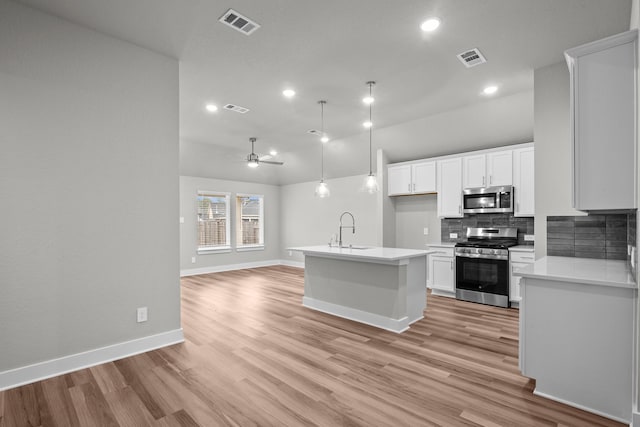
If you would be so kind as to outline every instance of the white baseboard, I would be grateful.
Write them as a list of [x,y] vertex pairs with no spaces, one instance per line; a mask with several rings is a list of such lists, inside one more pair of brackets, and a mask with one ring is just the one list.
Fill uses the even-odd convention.
[[408,317],[404,317],[400,319],[392,319],[379,315],[344,306],[339,305],[307,297],[303,297],[303,306],[318,311],[355,321],[397,333],[403,332],[409,329],[410,322]]
[[432,294],[432,295],[441,296],[452,298],[456,298],[455,293],[453,293],[446,291],[441,290],[433,288],[431,288]]
[[288,260],[279,260],[281,261],[281,265],[289,266],[291,267],[304,268],[304,262]]
[[183,330],[181,328],[166,332],[91,350],[6,371],[0,372],[0,391],[16,387],[86,368],[131,356],[167,346],[184,342]]
[[542,397],[565,404],[566,405],[574,407],[613,420],[626,424],[629,424],[630,420],[621,418],[598,410],[564,399],[553,396],[543,392],[541,392],[534,388],[533,394]]
[[185,269],[180,271],[180,276],[182,277],[196,275],[205,274],[228,271],[246,269],[251,268],[264,267],[283,264],[281,260],[264,260],[266,261],[261,261],[224,265],[203,267],[199,268],[189,269]]

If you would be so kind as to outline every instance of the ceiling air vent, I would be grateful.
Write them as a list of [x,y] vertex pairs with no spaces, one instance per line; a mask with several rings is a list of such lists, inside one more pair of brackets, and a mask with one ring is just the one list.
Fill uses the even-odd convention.
[[458,59],[468,68],[470,68],[487,62],[481,52],[476,48],[469,50],[464,52],[457,55]]
[[222,108],[229,110],[244,114],[245,112],[246,114],[249,110],[249,109],[235,105],[231,104],[227,104]]
[[219,21],[227,25],[244,34],[249,35],[251,34],[260,27],[260,25],[248,18],[240,14],[232,9],[229,9],[223,16],[219,18]]

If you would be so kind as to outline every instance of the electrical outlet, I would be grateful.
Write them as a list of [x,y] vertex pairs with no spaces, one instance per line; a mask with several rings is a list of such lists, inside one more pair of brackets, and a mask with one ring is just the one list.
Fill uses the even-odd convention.
[[292,256],[292,251],[288,251],[288,256]]
[[428,235],[429,233],[429,228],[427,227],[426,226],[423,230],[424,235]]
[[141,307],[137,308],[137,321],[138,323],[145,322],[148,320],[148,314],[147,307]]
[[458,237],[458,233],[450,233],[449,236],[449,238],[453,239],[457,239]]
[[195,256],[191,258],[191,262],[193,263],[196,263],[196,257]]
[[184,217],[180,217],[179,220],[180,223],[184,223],[185,221]]
[[524,241],[533,241],[535,240],[535,236],[534,235],[526,234],[524,236]]

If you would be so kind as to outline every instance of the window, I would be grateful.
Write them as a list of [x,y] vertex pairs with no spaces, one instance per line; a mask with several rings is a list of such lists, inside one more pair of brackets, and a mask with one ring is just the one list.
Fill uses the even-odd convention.
[[230,251],[230,212],[229,193],[198,191],[197,199],[198,231],[198,253],[203,253],[225,251]]
[[262,249],[264,246],[264,222],[263,195],[248,195],[238,194],[236,198],[236,244],[238,250]]

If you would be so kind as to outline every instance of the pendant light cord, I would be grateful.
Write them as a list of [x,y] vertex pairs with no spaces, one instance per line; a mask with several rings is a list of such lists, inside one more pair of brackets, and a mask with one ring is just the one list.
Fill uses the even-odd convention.
[[[370,165],[369,175],[372,175],[372,130],[373,126],[372,117],[372,103],[370,103],[369,106],[369,121],[371,125],[369,129],[369,167]],[[372,88],[373,82],[369,82],[369,95],[371,98],[372,94]]]
[[[325,137],[324,136],[324,106],[326,103],[326,101],[322,100],[318,102],[321,104],[321,138]],[[321,141],[321,182],[325,181],[324,180],[324,142]]]

